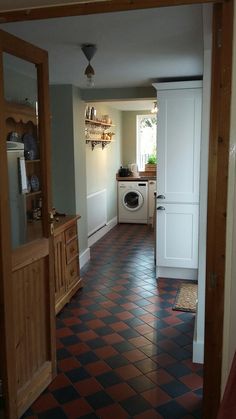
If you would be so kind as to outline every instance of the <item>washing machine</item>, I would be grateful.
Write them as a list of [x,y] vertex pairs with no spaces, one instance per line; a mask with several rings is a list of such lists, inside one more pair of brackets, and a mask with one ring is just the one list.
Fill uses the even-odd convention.
[[148,224],[148,182],[144,181],[118,181],[118,221],[121,223],[137,223]]

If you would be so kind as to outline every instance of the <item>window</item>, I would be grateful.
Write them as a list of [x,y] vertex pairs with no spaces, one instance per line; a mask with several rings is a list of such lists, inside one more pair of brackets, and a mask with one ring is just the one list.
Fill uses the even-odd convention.
[[156,115],[150,114],[145,115],[137,115],[137,136],[136,141],[137,159],[138,169],[142,171],[145,170],[145,166],[150,156],[156,156],[157,128],[157,119]]

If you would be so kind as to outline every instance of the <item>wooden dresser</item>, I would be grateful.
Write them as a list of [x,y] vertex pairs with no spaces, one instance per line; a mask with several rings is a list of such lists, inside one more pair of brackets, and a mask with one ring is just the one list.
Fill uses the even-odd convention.
[[79,254],[78,240],[77,221],[81,216],[69,216],[59,217],[59,221],[54,223],[54,237],[55,271],[55,310],[57,314],[70,299],[78,289],[82,287],[82,281],[80,277]]

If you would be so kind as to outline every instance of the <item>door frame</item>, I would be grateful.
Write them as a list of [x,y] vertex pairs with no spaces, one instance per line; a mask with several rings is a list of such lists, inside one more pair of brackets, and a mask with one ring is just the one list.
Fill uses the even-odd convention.
[[204,383],[203,402],[204,418],[212,419],[216,417],[220,401],[221,391],[222,350],[223,338],[224,296],[225,268],[226,240],[226,222],[229,152],[230,119],[231,99],[233,29],[234,0],[138,0],[134,1],[126,0],[110,0],[94,3],[90,3],[39,8],[0,13],[1,22],[25,21],[30,20],[111,12],[160,7],[209,3],[213,5],[213,30],[212,78],[210,133],[208,183],[207,249],[206,288],[205,338],[204,361]]
[[[3,53],[7,53],[29,62],[35,65],[37,70],[38,90],[38,115],[40,122],[40,137],[44,139],[41,145],[42,173],[42,184],[45,192],[44,197],[43,216],[42,220],[43,224],[43,234],[44,238],[48,239],[49,257],[49,282],[48,286],[49,292],[48,298],[50,322],[48,326],[48,339],[50,343],[49,358],[51,362],[51,368],[52,376],[56,375],[55,333],[50,332],[55,330],[55,310],[54,301],[53,262],[53,245],[48,216],[51,209],[50,157],[50,114],[45,110],[49,109],[48,68],[48,56],[47,52],[0,29],[0,109],[4,110],[5,106],[4,99],[4,94]],[[12,252],[10,228],[9,199],[9,194],[7,186],[8,178],[8,172],[6,154],[6,146],[4,136],[4,131],[5,121],[3,110],[0,114],[0,189],[1,193],[0,206],[0,309],[0,326],[3,339],[0,348],[0,363],[2,372],[5,414],[10,419],[14,419],[18,418],[16,375],[15,351],[14,308],[10,302],[14,301],[13,292],[12,270],[15,260],[15,256],[16,252]],[[32,391],[33,396],[38,393]],[[39,384],[38,392],[41,388]]]

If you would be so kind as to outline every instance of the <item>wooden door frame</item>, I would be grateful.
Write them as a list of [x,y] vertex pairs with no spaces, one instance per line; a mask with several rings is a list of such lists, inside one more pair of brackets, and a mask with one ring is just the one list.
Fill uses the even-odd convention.
[[[7,185],[7,167],[6,150],[4,126],[5,126],[4,112],[0,112],[0,188],[1,192],[0,207],[0,237],[5,239],[0,241],[0,322],[2,341],[0,348],[0,359],[1,371],[3,375],[3,388],[5,411],[6,417],[10,419],[18,419],[17,406],[16,369],[14,356],[15,352],[13,310],[9,303],[13,298],[12,267],[14,255],[12,255],[10,227],[10,216],[8,211],[9,201],[9,197]],[[5,53],[11,54],[19,58],[30,62],[35,65],[37,69],[38,89],[40,132],[40,137],[46,139],[50,138],[50,114],[43,111],[49,109],[48,74],[48,56],[47,52],[4,31],[0,30],[0,109],[4,109],[5,105],[4,100],[4,81],[2,54]],[[49,171],[50,165],[50,142],[45,140],[42,144],[41,148],[42,162],[43,166],[42,183],[43,189],[48,192],[44,198],[43,229],[44,237],[49,238],[51,237],[48,215],[51,208],[51,188]],[[54,317],[54,297],[53,264],[49,264],[49,275],[50,279],[49,288],[50,297],[48,301],[52,301],[48,308],[49,309],[51,322],[47,330],[55,330]],[[56,375],[55,334],[50,334],[50,354],[52,365],[52,373]],[[49,257],[52,257],[53,253],[52,241],[50,238],[49,242]]]
[[[213,30],[212,81],[211,108],[208,183],[208,212],[207,245],[206,294],[204,376],[204,389],[203,402],[205,419],[215,419],[220,401],[221,383],[224,301],[224,296],[226,237],[227,183],[229,156],[230,115],[231,97],[232,59],[233,24],[233,15],[234,7],[233,0],[137,0],[133,1],[127,0],[109,0],[96,3],[78,4],[66,6],[56,6],[0,13],[0,22],[9,22],[91,14],[161,7],[209,3],[214,5]],[[0,275],[2,273],[0,264]]]

